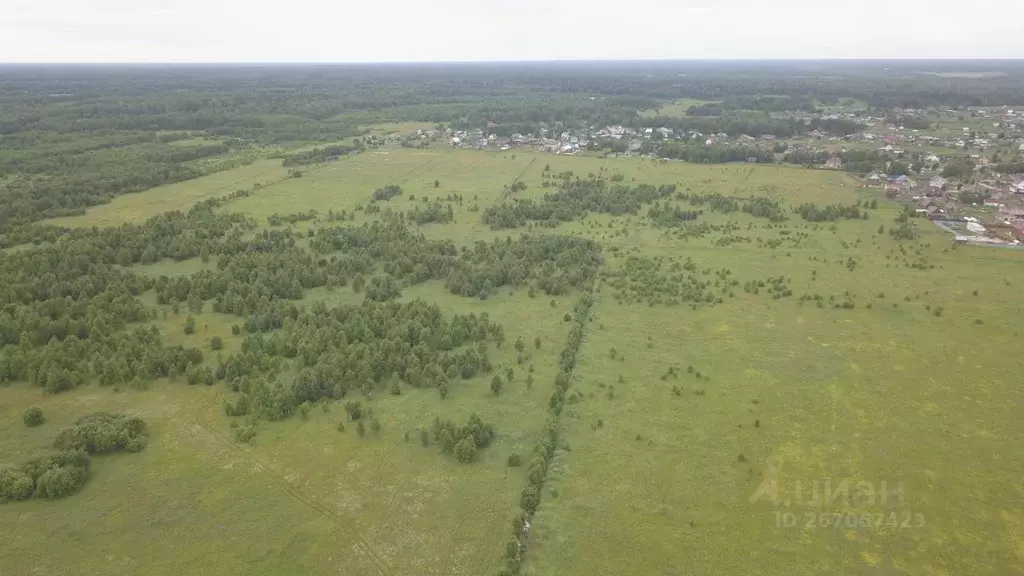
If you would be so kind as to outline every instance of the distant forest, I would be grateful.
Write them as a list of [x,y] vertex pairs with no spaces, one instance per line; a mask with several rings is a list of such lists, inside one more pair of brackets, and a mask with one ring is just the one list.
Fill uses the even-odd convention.
[[[769,112],[810,110],[816,104],[854,98],[880,109],[1024,104],[1024,64],[1017,62],[651,62],[376,65],[250,65],[112,66],[18,65],[0,66],[0,212],[0,245],[18,244],[29,238],[28,226],[44,218],[79,214],[118,195],[191,178],[246,163],[267,146],[293,147],[320,142],[334,146],[285,160],[296,165],[358,150],[358,143],[338,145],[360,135],[367,124],[397,121],[435,122],[466,130],[493,122],[497,135],[535,132],[541,125],[566,128],[620,124],[634,127],[663,125],[707,131],[769,133],[784,137],[799,131],[792,121],[768,118]],[[644,118],[637,112],[680,97],[714,101],[712,105],[692,109],[686,118]],[[947,70],[970,72],[1000,71],[979,79],[939,76]],[[826,127],[840,134],[855,129],[842,124]]]

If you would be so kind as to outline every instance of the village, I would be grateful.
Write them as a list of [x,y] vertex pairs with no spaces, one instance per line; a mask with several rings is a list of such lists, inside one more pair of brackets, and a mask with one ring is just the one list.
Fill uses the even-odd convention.
[[[815,169],[847,171],[866,187],[882,189],[888,197],[911,207],[917,215],[949,230],[956,242],[1012,246],[1024,241],[1024,173],[1004,173],[994,169],[1001,163],[1019,162],[1024,152],[1024,111],[1009,109],[942,110],[938,111],[900,109],[887,116],[874,116],[862,110],[816,115],[805,113],[772,114],[781,117],[803,121],[810,127],[817,121],[842,120],[856,122],[863,130],[838,136],[818,128],[787,138],[766,134],[703,133],[697,130],[676,130],[667,126],[612,126],[577,128],[542,124],[533,134],[503,134],[493,121],[474,129],[456,129],[441,126],[387,136],[386,141],[409,147],[437,145],[480,150],[504,151],[519,150],[559,155],[598,154],[655,158],[665,161],[673,160],[661,153],[667,143],[719,150],[740,149],[747,163],[770,161],[799,164]],[[850,159],[874,162],[871,172],[858,172]],[[917,129],[891,120],[897,117]]]

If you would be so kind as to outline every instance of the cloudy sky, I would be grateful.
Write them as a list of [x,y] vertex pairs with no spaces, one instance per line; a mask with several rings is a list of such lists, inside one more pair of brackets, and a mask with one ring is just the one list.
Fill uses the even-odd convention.
[[853,2],[802,0],[292,0],[3,0],[0,4],[0,62],[346,62],[599,59],[612,58],[1024,58],[1024,0],[857,0]]

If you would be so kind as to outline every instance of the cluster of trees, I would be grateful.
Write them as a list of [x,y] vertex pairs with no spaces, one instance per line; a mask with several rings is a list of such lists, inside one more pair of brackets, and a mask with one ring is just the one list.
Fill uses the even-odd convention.
[[699,216],[703,214],[703,210],[682,210],[679,208],[668,204],[662,205],[657,201],[648,209],[647,216],[655,226],[662,227],[672,227],[679,226],[681,223],[696,220]]
[[605,280],[612,289],[617,300],[630,302],[642,301],[652,306],[657,305],[673,306],[683,304],[694,306],[719,304],[730,295],[730,288],[739,283],[730,276],[731,272],[727,270],[719,270],[714,278],[710,277],[710,270],[698,272],[694,263],[689,259],[684,263],[672,262],[665,272],[663,260],[642,256],[630,255],[620,267],[608,270],[603,273]]
[[569,236],[545,235],[523,235],[514,240],[510,237],[495,240],[490,243],[479,242],[460,251],[451,240],[430,240],[395,222],[375,222],[356,227],[332,227],[319,229],[310,243],[314,251],[324,254],[340,251],[343,255],[324,262],[324,268],[361,268],[360,272],[365,273],[377,262],[383,262],[382,271],[407,284],[419,283],[431,279],[443,279],[448,290],[457,295],[485,298],[502,285],[518,286],[532,282],[535,287],[549,294],[561,294],[585,284],[595,276],[597,267],[603,262],[600,247],[591,240]]
[[317,212],[314,208],[308,211],[293,213],[283,215],[275,213],[267,217],[267,221],[270,226],[280,226],[286,223],[289,224],[295,224],[299,222],[316,220]]
[[145,448],[148,441],[148,434],[145,422],[140,418],[119,414],[98,412],[79,417],[71,427],[61,430],[54,440],[54,448],[64,451],[83,451],[89,454],[110,453],[119,451],[138,452]]
[[658,149],[659,156],[667,158],[678,159],[693,163],[710,164],[737,162],[743,162],[753,159],[760,163],[769,163],[774,162],[774,155],[771,151],[752,146],[728,144],[708,146],[703,142],[683,142],[669,141],[663,143]]
[[672,196],[676,190],[676,185],[661,185],[639,184],[633,187],[622,184],[611,184],[605,179],[594,177],[572,180],[564,179],[558,192],[545,194],[541,201],[514,199],[485,209],[482,218],[484,223],[490,225],[492,229],[518,228],[533,220],[552,225],[584,218],[590,211],[614,215],[636,214],[642,205]]
[[434,440],[441,448],[442,453],[453,455],[459,462],[470,463],[476,460],[478,451],[488,446],[496,435],[493,425],[485,422],[473,413],[464,425],[458,426],[449,420],[445,420],[435,417],[432,427],[432,432]]
[[333,161],[350,154],[364,150],[365,147],[361,139],[356,138],[352,140],[352,145],[337,144],[283,155],[282,165],[286,167],[309,165]]
[[667,127],[678,133],[689,133],[696,132],[706,135],[724,133],[734,138],[744,134],[754,136],[769,134],[782,138],[788,138],[807,131],[807,125],[803,120],[774,117],[765,112],[742,110],[723,110],[719,115],[711,116],[666,117],[660,116],[641,120],[640,125],[652,127]]
[[454,220],[454,211],[451,204],[443,204],[439,202],[433,202],[424,208],[416,207],[405,212],[405,218],[419,225],[430,223],[448,223]]
[[997,172],[1005,174],[1015,174],[1024,173],[1024,162],[1009,162],[1007,163],[1002,163],[992,166],[992,169]]
[[867,211],[862,211],[860,200],[856,204],[852,205],[835,204],[822,206],[819,206],[813,203],[804,203],[794,208],[794,212],[798,214],[805,220],[812,222],[834,221],[841,219],[867,219],[868,215]]
[[400,185],[390,184],[374,191],[372,195],[372,201],[376,202],[379,201],[387,201],[394,197],[403,194]]
[[[107,453],[123,450],[136,453],[145,447],[147,439],[145,423],[141,419],[106,413],[95,413],[79,417],[72,427],[63,430],[58,434],[53,443],[56,452],[47,456],[34,458],[20,465],[0,468],[0,503],[37,498],[54,499],[64,497],[75,492],[86,482],[91,465],[90,454]],[[42,419],[42,413],[38,410],[38,417]]]
[[[455,315],[446,319],[437,306],[418,300],[404,303],[367,301],[359,306],[343,306],[329,309],[320,302],[302,311],[282,329],[269,334],[247,334],[239,352],[230,356],[214,370],[214,378],[228,382],[232,389],[242,393],[246,400],[233,404],[229,413],[241,415],[250,411],[272,420],[287,418],[303,403],[314,403],[323,398],[342,398],[353,391],[369,394],[385,390],[394,393],[402,387],[435,388],[445,397],[452,381],[490,372],[493,368],[488,353],[488,344],[502,345],[505,338],[504,329],[485,314]],[[276,369],[284,359],[294,359],[300,367],[292,378]]]
[[91,465],[91,458],[83,451],[63,451],[46,456],[34,458],[20,465],[0,468],[0,503],[38,498],[43,499],[58,499],[72,494],[85,484]]
[[171,213],[155,217],[141,225],[127,225],[116,228],[75,230],[47,245],[11,252],[0,261],[0,384],[23,379],[54,392],[70,389],[93,378],[109,385],[147,380],[169,374],[173,368],[201,358],[201,353],[178,346],[165,347],[156,328],[135,324],[153,319],[153,313],[136,298],[160,282],[128,271],[122,267],[169,257],[181,259],[209,253],[244,252],[251,243],[240,239],[251,223],[239,215],[212,213],[213,202],[194,207],[187,215]]
[[674,196],[677,200],[686,202],[693,206],[702,206],[712,211],[727,214],[740,211],[755,217],[763,218],[776,222],[780,222],[786,219],[786,212],[783,206],[776,201],[766,197],[755,197],[743,198],[727,196],[717,193],[687,193],[679,192]]

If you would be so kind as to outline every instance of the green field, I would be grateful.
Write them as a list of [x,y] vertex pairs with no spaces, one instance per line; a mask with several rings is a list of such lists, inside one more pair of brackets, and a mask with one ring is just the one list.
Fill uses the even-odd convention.
[[[322,227],[328,211],[356,212],[355,225],[382,217],[362,212],[375,188],[398,183],[403,194],[379,205],[401,211],[455,194],[453,223],[419,226],[428,239],[450,239],[460,246],[527,233],[572,234],[597,240],[606,260],[570,390],[581,394],[559,416],[559,440],[527,542],[523,575],[658,574],[1024,574],[1024,465],[1015,443],[1022,435],[1018,351],[1024,310],[1014,302],[1024,282],[1018,251],[952,246],[949,235],[927,221],[917,222],[918,239],[899,243],[886,232],[901,209],[842,173],[763,165],[697,165],[673,161],[395,148],[371,151],[305,169],[298,179],[272,160],[130,195],[53,222],[71,226],[116,226],[247,188],[252,193],[220,208],[250,215],[265,228],[267,216],[316,209],[319,219],[292,226],[304,230]],[[188,386],[183,380],[153,382],[147,391],[89,386],[52,397],[18,384],[0,394],[0,464],[14,463],[46,447],[56,432],[80,413],[102,409],[142,415],[152,428],[150,446],[140,454],[99,457],[83,491],[63,500],[8,503],[0,507],[0,524],[10,528],[0,547],[0,574],[494,574],[499,568],[528,471],[505,466],[510,453],[529,454],[541,436],[576,293],[552,297],[503,286],[486,300],[456,296],[433,280],[403,288],[401,299],[435,302],[445,314],[487,313],[503,325],[509,343],[493,352],[495,366],[517,374],[496,399],[488,388],[489,375],[457,382],[447,400],[426,389],[375,395],[367,401],[383,425],[379,435],[336,430],[345,413],[339,401],[318,406],[305,418],[260,423],[251,443],[236,443],[221,404],[232,395],[223,384]],[[643,215],[595,215],[549,228],[492,231],[477,212],[502,201],[503,187],[521,179],[529,187],[518,196],[541,200],[543,174],[571,171],[577,176],[622,174],[624,183],[675,184],[681,192],[770,198],[786,206],[879,201],[866,220],[809,223],[792,213],[782,224],[740,213],[705,213],[699,221],[732,228],[687,236],[680,228],[657,228]],[[739,285],[714,289],[734,293],[713,306],[669,305],[663,292],[637,294],[656,280],[650,272],[630,277],[631,289],[616,280],[633,257],[661,263],[661,273],[690,259],[695,275],[713,283],[725,269]],[[418,431],[438,416],[461,422],[473,412],[495,425],[498,439],[468,466],[419,443]],[[225,356],[242,348],[230,327],[245,320],[203,309],[190,336],[181,331],[186,312],[175,314],[149,291],[139,298],[157,313],[155,324],[168,343],[200,347],[211,360],[210,337],[223,337]],[[809,501],[809,487],[847,483],[901,490],[884,502],[840,498],[828,506]],[[347,286],[308,290],[300,304],[357,305],[364,296]],[[130,267],[146,277],[179,276],[216,266],[197,259]],[[781,276],[792,295],[775,299],[765,287],[751,294],[742,285]],[[34,403],[48,415],[45,426],[25,429],[19,414]],[[871,526],[807,526],[834,513],[843,520],[868,516]],[[521,366],[511,345],[518,335],[529,344]],[[753,497],[771,479],[778,498]],[[695,101],[662,108],[659,114],[682,113]],[[535,385],[526,387],[527,365],[534,366]],[[783,513],[794,515],[796,526],[779,525]],[[55,550],[48,541],[72,542]]]
[[648,118],[660,117],[671,117],[682,118],[687,116],[688,109],[692,106],[698,106],[709,103],[709,101],[687,98],[677,100],[664,103],[657,108],[646,110],[640,112],[641,116]]

